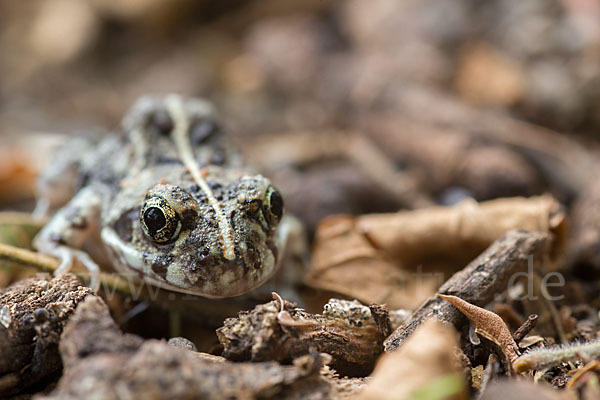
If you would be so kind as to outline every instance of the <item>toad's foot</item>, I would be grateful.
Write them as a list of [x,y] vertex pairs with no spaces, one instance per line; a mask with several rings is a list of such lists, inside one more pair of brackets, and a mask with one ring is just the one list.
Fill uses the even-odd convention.
[[[34,238],[33,244],[40,252],[60,258],[61,263],[55,274],[62,274],[69,271],[75,258],[89,271],[91,277],[90,286],[96,291],[99,286],[99,267],[86,252],[80,250],[88,239],[92,238],[98,228],[103,194],[100,187],[86,187],[80,191],[68,204],[59,210]],[[42,201],[40,208],[43,212],[44,205]]]
[[92,260],[88,254],[80,250],[73,249],[65,246],[58,246],[43,252],[61,259],[60,260],[60,265],[54,272],[55,277],[69,272],[72,267],[74,258],[76,259],[86,268],[90,275],[90,287],[95,291],[99,290],[100,280],[100,270],[98,265]]
[[42,198],[38,200],[34,209],[32,212],[32,216],[35,221],[45,222],[49,215],[50,209],[50,203],[47,198]]

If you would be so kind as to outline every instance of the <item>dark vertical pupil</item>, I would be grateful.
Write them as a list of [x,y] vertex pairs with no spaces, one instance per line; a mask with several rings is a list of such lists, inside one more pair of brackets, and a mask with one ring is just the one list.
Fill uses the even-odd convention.
[[144,221],[148,229],[152,235],[157,231],[164,227],[166,224],[166,219],[162,210],[156,207],[152,207],[147,209],[144,213]]
[[270,196],[270,205],[271,211],[273,214],[279,218],[282,216],[283,208],[283,200],[281,196],[277,191],[273,191]]

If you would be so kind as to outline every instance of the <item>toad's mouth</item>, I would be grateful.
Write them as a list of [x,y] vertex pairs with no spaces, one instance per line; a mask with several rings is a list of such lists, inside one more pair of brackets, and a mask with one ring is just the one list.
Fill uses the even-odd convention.
[[[114,266],[118,269],[119,265],[125,265],[142,273],[145,273],[145,264],[143,255],[138,251],[124,243],[114,230],[106,227],[101,230],[101,236],[103,243],[107,245],[112,250],[111,255],[116,256],[118,259]],[[126,271],[120,270],[121,273],[127,273],[132,271]]]
[[148,258],[148,254],[138,250],[129,243],[122,240],[113,229],[106,227],[101,230],[101,236],[104,243],[108,248],[113,261],[113,265],[116,270],[128,278],[134,273],[136,280],[141,279],[155,286],[183,293],[212,298],[222,298],[238,296],[258,287],[274,274],[276,267],[276,249],[265,252],[258,269],[253,268],[247,269],[244,263],[237,259],[233,260],[226,260],[209,268],[210,272],[209,276],[199,279],[199,275],[187,273],[181,264],[181,260],[174,259],[166,264],[164,274],[157,274]]

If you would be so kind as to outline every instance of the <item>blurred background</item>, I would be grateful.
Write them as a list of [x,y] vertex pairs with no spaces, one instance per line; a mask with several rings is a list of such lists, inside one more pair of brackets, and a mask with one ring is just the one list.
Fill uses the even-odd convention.
[[173,91],[212,99],[220,111],[222,122],[253,162],[281,187],[290,210],[301,216],[311,232],[322,217],[334,213],[360,213],[413,208],[433,203],[451,204],[469,195],[479,199],[550,192],[568,205],[591,176],[580,150],[596,148],[594,135],[600,125],[600,5],[596,0],[418,0],[336,1],[314,0],[196,0],[30,0],[23,2],[4,0],[0,2],[0,117],[2,208],[29,208],[33,180],[55,135],[118,129],[121,118],[138,95]]
[[[597,298],[600,275],[600,190],[597,134],[600,127],[600,3],[596,0],[227,0],[32,0],[22,1],[0,0],[0,210],[33,210],[36,178],[57,143],[76,134],[102,135],[119,130],[121,118],[139,95],[173,92],[208,98],[216,104],[222,124],[249,160],[281,190],[288,212],[300,218],[311,240],[324,217],[342,213],[355,215],[455,204],[469,196],[479,201],[512,196],[554,195],[569,218],[570,226],[566,267],[589,288],[583,304]],[[2,240],[25,247],[39,225],[22,241],[12,229]],[[0,274],[0,287],[17,278]],[[151,314],[145,327],[162,321]],[[153,335],[165,336],[163,323]],[[235,315],[239,308],[225,309],[226,315]],[[463,267],[468,260],[454,263],[454,270]],[[6,215],[0,225],[10,225]],[[223,318],[212,321],[219,327]]]

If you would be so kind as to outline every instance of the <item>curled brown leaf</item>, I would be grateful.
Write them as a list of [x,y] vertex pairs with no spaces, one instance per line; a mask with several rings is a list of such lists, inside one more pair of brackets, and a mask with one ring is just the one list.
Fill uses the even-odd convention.
[[496,314],[490,311],[467,302],[455,296],[439,294],[437,295],[450,303],[466,316],[477,327],[477,332],[486,338],[495,342],[500,346],[511,363],[513,363],[519,356],[518,347],[504,321]]

